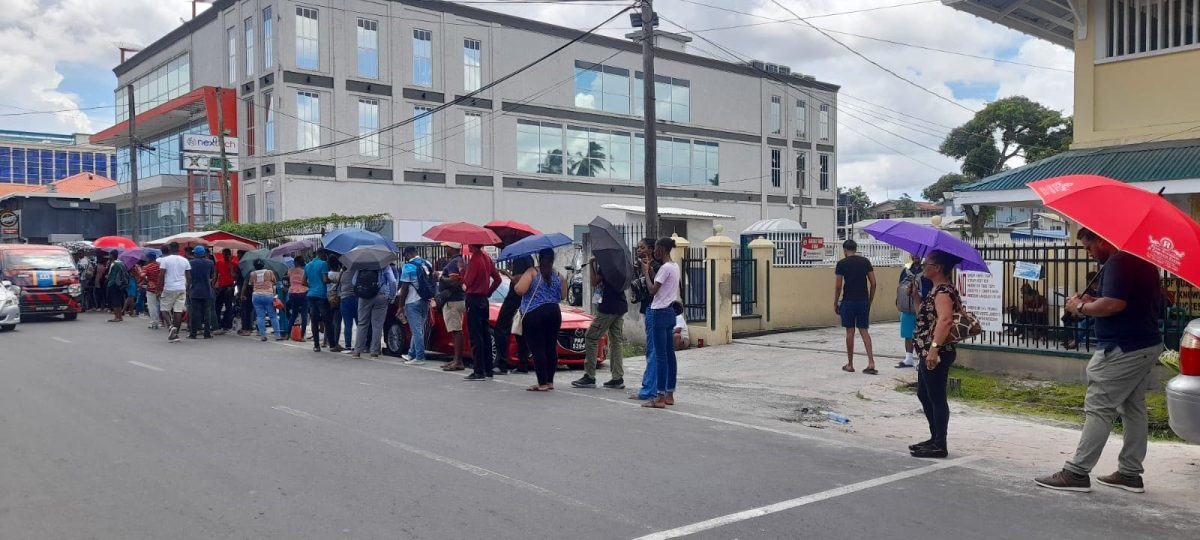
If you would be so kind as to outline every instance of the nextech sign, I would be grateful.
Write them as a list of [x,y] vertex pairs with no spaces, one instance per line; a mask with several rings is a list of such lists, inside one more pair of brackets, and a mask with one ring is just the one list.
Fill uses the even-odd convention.
[[[220,152],[218,137],[214,135],[192,134],[184,134],[181,139],[181,150],[185,152],[211,153],[215,154]],[[236,156],[239,152],[239,142],[237,138],[233,137],[225,137],[225,152]]]

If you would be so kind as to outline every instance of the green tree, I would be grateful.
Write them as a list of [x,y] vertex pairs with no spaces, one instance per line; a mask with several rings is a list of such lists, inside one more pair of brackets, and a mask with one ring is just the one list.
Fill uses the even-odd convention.
[[597,177],[607,169],[605,165],[607,156],[602,145],[595,142],[589,142],[587,154],[586,156],[578,152],[570,156],[568,170],[568,174],[575,176],[592,177]]
[[901,217],[916,217],[917,207],[916,203],[909,194],[904,193],[900,199],[897,200],[896,211]]
[[[923,192],[929,201],[938,202],[943,199],[943,193],[1007,170],[1012,159],[1018,157],[1030,162],[1044,159],[1067,150],[1073,135],[1073,119],[1022,96],[1014,96],[992,102],[967,122],[951,131],[938,149],[942,154],[962,161],[962,175],[945,175]],[[987,220],[994,214],[994,210],[986,208],[964,208],[974,236],[979,237]]]
[[838,187],[838,204],[843,207],[839,215],[840,225],[847,226],[856,222],[862,219],[866,216],[866,210],[874,205],[869,196],[861,186],[856,186],[848,189],[842,187]]

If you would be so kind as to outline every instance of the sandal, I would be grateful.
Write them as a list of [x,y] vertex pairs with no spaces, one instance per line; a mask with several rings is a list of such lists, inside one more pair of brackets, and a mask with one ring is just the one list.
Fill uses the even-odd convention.
[[848,365],[844,365],[841,369],[846,372],[855,372],[854,368]]
[[863,370],[862,371],[863,374],[874,375],[878,375],[878,371],[874,368],[868,368]]
[[541,388],[543,387],[536,385],[532,385],[534,386],[529,387],[526,389],[527,391],[538,392],[545,392],[551,390],[551,388]]
[[450,371],[461,371],[465,370],[465,367],[460,365],[460,366],[447,365],[442,367],[441,370],[449,372]]
[[654,399],[646,402],[640,406],[644,408],[648,408],[665,409],[666,405],[658,400]]

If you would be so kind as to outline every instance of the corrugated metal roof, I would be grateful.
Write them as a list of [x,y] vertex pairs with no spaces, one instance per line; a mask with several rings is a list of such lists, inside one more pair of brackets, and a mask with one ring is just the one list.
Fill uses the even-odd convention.
[[1031,182],[1071,174],[1094,174],[1132,183],[1137,182],[1189,179],[1200,178],[1200,139],[1158,143],[1150,143],[1093,149],[1068,151],[1040,161],[994,175],[959,190],[969,192],[998,191],[1021,189]]

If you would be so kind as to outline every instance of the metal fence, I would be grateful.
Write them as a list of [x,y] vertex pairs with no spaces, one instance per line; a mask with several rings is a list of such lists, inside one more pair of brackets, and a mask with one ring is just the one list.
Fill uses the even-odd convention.
[[689,322],[706,322],[708,318],[708,279],[705,248],[688,248],[683,260],[679,261],[681,269],[681,296],[684,309],[684,318]]
[[732,291],[733,317],[753,316],[756,310],[757,288],[757,261],[749,257],[747,252],[743,252],[742,256],[733,258],[731,262],[732,266],[731,287]]

